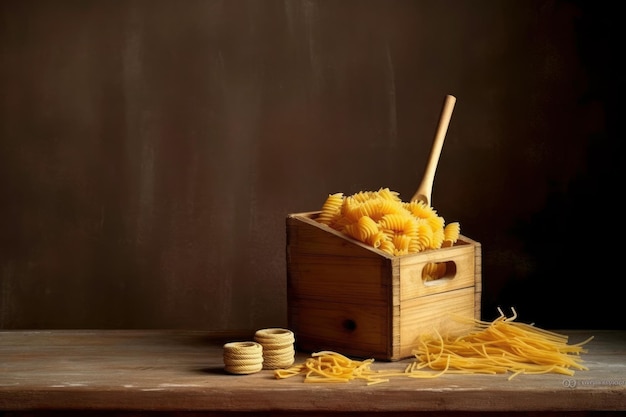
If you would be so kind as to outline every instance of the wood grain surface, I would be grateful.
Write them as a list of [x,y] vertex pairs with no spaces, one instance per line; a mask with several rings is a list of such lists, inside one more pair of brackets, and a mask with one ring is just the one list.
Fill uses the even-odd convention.
[[[39,410],[87,410],[105,412],[171,412],[194,411],[199,412],[312,413],[349,412],[375,413],[508,411],[527,412],[557,412],[616,411],[626,409],[626,333],[622,331],[569,331],[570,343],[581,342],[592,334],[596,338],[587,345],[589,352],[583,355],[589,371],[577,371],[573,378],[555,374],[535,375],[520,375],[509,381],[506,375],[449,375],[423,380],[396,378],[386,383],[368,386],[362,381],[333,384],[308,384],[298,377],[280,380],[274,378],[271,370],[249,375],[230,375],[223,370],[222,347],[226,341],[249,340],[253,334],[208,333],[203,331],[121,331],[58,330],[54,331],[0,331],[0,412],[33,412]],[[374,369],[385,370],[403,368],[403,362],[374,362]],[[298,352],[296,362],[303,361],[309,353]]]

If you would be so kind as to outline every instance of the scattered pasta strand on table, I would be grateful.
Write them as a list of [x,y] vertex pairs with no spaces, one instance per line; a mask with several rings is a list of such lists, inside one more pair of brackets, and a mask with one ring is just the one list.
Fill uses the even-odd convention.
[[283,379],[300,375],[304,375],[304,382],[309,383],[344,383],[356,380],[364,380],[369,385],[388,382],[391,377],[401,376],[430,378],[438,376],[441,373],[425,372],[421,372],[413,369],[409,372],[400,370],[394,371],[373,371],[371,366],[375,359],[358,360],[354,360],[334,351],[322,351],[314,353],[303,363],[299,365],[295,365],[289,368],[276,370],[274,373],[275,379]]
[[568,336],[514,321],[518,317],[514,309],[512,317],[506,317],[499,309],[501,316],[491,322],[473,320],[474,328],[468,332],[455,336],[442,336],[438,332],[420,337],[414,351],[415,359],[404,370],[376,371],[372,369],[373,359],[358,361],[332,351],[325,351],[314,353],[304,363],[285,369],[275,370],[274,377],[280,379],[303,375],[305,382],[349,382],[353,380],[365,380],[368,385],[386,382],[393,377],[434,378],[444,374],[503,374],[510,373],[509,380],[521,374],[536,374],[553,373],[571,376],[578,370],[587,370],[580,355],[588,351],[582,347],[593,339],[593,337],[576,344],[568,344]]
[[295,365],[289,368],[275,371],[275,378],[282,379],[298,375],[304,375],[304,382],[348,382],[354,379],[367,379],[367,375],[371,373],[370,366],[374,359],[369,359],[362,361],[353,360],[339,353],[331,351],[322,351],[314,353],[303,363],[299,365]]
[[583,346],[590,341],[592,337],[583,342],[573,345],[568,344],[568,336],[538,328],[532,325],[513,321],[518,316],[513,309],[514,316],[507,318],[500,309],[501,316],[491,322],[474,320],[474,329],[460,336],[442,336],[436,332],[419,338],[417,347],[413,352],[421,368],[427,367],[434,370],[447,368],[449,373],[512,373],[510,379],[520,374],[557,373],[572,376],[575,370],[588,370],[582,363],[581,353],[587,353]]

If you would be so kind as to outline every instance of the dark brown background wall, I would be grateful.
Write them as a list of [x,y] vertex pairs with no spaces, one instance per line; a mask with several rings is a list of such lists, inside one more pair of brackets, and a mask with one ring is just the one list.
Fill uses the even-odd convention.
[[[548,327],[623,327],[617,281],[623,279],[622,254],[623,219],[616,201],[623,164],[620,93],[624,74],[615,54],[620,50],[616,13],[606,2],[459,0],[283,0],[112,0],[1,0],[0,9],[0,328],[161,328],[244,329],[286,325],[285,217],[289,213],[319,209],[328,193],[392,188],[408,200],[419,183],[445,94],[454,94],[458,100],[440,161],[433,197],[434,208],[449,221],[460,221],[463,233],[483,244],[484,318],[496,316],[495,307],[515,306],[523,319]],[[612,192],[601,191],[602,184],[615,187]]]

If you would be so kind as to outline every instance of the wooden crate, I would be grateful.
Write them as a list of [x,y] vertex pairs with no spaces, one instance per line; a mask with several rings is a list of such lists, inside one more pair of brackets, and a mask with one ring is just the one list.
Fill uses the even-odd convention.
[[[436,329],[440,332],[456,331],[467,325],[451,319],[450,315],[480,319],[481,275],[481,247],[479,243],[463,236],[451,247],[400,256],[391,256],[314,220],[319,212],[289,214],[286,221],[287,231],[287,286],[289,327],[296,334],[296,345],[299,350],[309,352],[332,350],[350,356],[392,361],[411,357],[417,335]],[[434,281],[424,282],[421,275],[424,265],[446,261],[448,273],[443,277]]]

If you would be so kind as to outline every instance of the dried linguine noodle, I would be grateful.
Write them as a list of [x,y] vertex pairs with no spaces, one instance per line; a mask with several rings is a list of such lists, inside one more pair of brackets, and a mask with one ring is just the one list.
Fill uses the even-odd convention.
[[499,309],[501,316],[491,322],[474,320],[474,329],[465,334],[454,337],[443,337],[437,333],[421,337],[414,352],[418,364],[417,369],[428,368],[434,370],[447,369],[447,373],[474,373],[492,374],[512,372],[510,379],[522,373],[526,374],[557,373],[572,376],[576,370],[587,370],[579,354],[588,352],[582,347],[594,337],[573,345],[568,344],[568,336],[538,328],[532,325],[513,321],[518,316],[513,308],[513,317],[507,318]]
[[357,379],[365,380],[368,385],[389,381],[391,377],[433,378],[445,374],[502,374],[511,373],[509,380],[520,374],[533,374],[554,373],[572,376],[576,370],[587,370],[579,354],[588,352],[582,346],[591,341],[593,337],[576,344],[568,344],[568,336],[541,329],[529,324],[515,322],[517,315],[513,308],[513,317],[506,317],[499,308],[500,317],[491,322],[474,320],[474,329],[459,336],[442,336],[438,332],[420,337],[414,351],[415,359],[404,370],[392,371],[376,371],[372,369],[373,359],[358,361],[332,351],[323,351],[315,353],[303,363],[289,368],[276,370],[274,375],[278,379],[288,378],[298,375],[304,375],[304,382],[347,382]]

